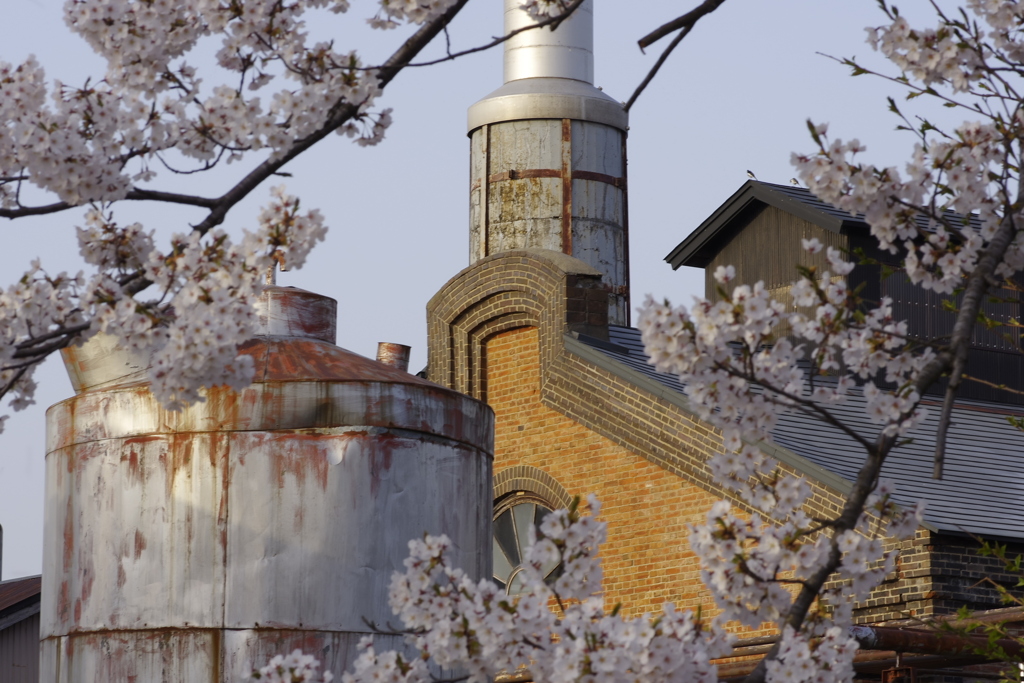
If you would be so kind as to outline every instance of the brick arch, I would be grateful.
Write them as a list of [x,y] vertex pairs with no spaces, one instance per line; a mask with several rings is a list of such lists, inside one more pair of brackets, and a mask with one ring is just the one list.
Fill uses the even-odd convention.
[[543,470],[527,465],[514,465],[494,475],[494,497],[496,501],[509,494],[519,491],[525,491],[535,494],[552,505],[554,509],[568,508],[572,501],[572,497],[556,479]]
[[600,272],[579,260],[561,253],[542,249],[527,249],[506,252],[480,260],[453,277],[428,303],[428,376],[431,380],[486,401],[486,341],[496,334],[521,327],[535,327],[539,330],[542,365],[563,351],[563,335],[571,330],[585,332],[604,329],[607,325],[607,289],[601,282]]

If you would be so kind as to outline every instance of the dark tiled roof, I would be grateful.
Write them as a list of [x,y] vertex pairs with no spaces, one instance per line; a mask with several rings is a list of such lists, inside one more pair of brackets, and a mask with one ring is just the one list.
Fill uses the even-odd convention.
[[[896,499],[903,505],[911,505],[923,498],[927,503],[926,521],[940,530],[1016,539],[1024,538],[1024,435],[1007,422],[1007,415],[1024,415],[1019,408],[995,403],[962,401],[955,409],[947,443],[944,480],[938,481],[931,479],[935,427],[939,411],[939,405],[933,406],[923,424],[911,436],[911,442],[894,450],[883,468],[882,476],[895,482],[897,489]],[[776,444],[849,481],[853,480],[864,458],[863,449],[836,428],[804,415],[787,415],[782,417],[774,434]],[[638,329],[610,326],[610,342],[600,343],[581,335],[579,340],[620,364],[625,370],[634,372],[675,392],[683,393],[678,378],[658,372],[647,363]],[[862,435],[872,438],[878,431],[868,418],[863,397],[852,395],[845,405],[833,407],[835,414]]]
[[7,580],[0,582],[0,612],[1,612],[23,601],[40,595],[41,591],[41,576],[22,577],[24,578]]
[[807,188],[790,185],[782,185],[757,181],[753,181],[758,183],[763,187],[786,198],[800,203],[824,214],[845,222],[865,224],[860,215],[854,217],[848,212],[840,209],[819,199]]

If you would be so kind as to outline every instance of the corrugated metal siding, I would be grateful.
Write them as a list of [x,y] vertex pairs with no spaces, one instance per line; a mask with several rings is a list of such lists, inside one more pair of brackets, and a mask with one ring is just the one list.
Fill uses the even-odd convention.
[[[920,339],[936,339],[951,335],[956,315],[942,306],[947,297],[911,284],[904,273],[896,273],[883,280],[881,294],[892,298],[894,318],[907,321],[911,335]],[[1024,385],[1024,361],[1017,347],[1018,329],[1011,327],[997,327],[990,329],[976,325],[972,337],[967,372],[971,376],[989,382],[1018,388]],[[1019,293],[1005,289],[992,290],[982,305],[982,311],[991,319],[1005,324],[1020,319]],[[969,381],[962,384],[960,396],[964,398],[1002,402],[1020,405],[1024,404],[1024,397],[983,384]],[[953,303],[959,307],[960,296],[955,296]],[[944,392],[944,386],[937,386],[935,392]]]
[[[934,338],[950,335],[955,321],[955,313],[945,310],[942,303],[949,297],[911,284],[904,273],[897,273],[883,280],[881,293],[892,298],[894,318],[907,320],[909,327],[915,335],[924,338]],[[1006,324],[1012,319],[1019,319],[1020,311],[1017,293],[1002,289],[992,290],[982,305],[982,310],[989,318]],[[971,344],[976,348],[1017,352],[1017,344],[1011,339],[1006,338],[1007,332],[1014,332],[1011,328],[998,327],[991,330],[976,325]],[[958,307],[961,297],[957,296],[953,301]],[[990,301],[994,297],[998,302]]]
[[0,631],[0,683],[39,683],[39,646],[40,618],[38,613]]
[[[960,401],[954,410],[947,444],[945,476],[941,482],[931,479],[935,429],[939,411],[937,404],[929,408],[929,417],[910,435],[911,441],[893,451],[883,469],[882,476],[895,482],[897,489],[896,500],[904,505],[910,505],[921,499],[927,500],[926,520],[940,530],[1019,539],[1024,538],[1024,469],[1021,464],[1024,447],[1024,433],[1008,425],[1007,415],[1024,416],[1022,409],[1007,404],[978,401]],[[777,444],[848,480],[854,479],[865,457],[863,449],[839,430],[814,418],[791,413],[781,418],[773,437]],[[609,328],[612,345],[595,343],[581,336],[580,340],[610,358],[674,391],[683,392],[677,378],[657,372],[647,361],[638,329],[614,326]],[[872,441],[879,428],[868,419],[863,398],[853,394],[846,404],[832,407],[835,416]]]

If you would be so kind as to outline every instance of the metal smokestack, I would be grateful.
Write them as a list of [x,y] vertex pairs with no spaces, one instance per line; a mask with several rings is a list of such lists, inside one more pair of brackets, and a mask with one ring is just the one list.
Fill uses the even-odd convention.
[[[565,78],[594,84],[593,33],[593,0],[587,0],[553,32],[548,28],[524,31],[504,43],[504,83],[529,78]],[[517,29],[533,24],[534,20],[520,6],[523,0],[505,0],[504,28],[506,35]]]
[[[627,113],[622,104],[594,87],[593,0],[587,0],[553,32],[548,27],[522,31],[504,44],[504,85],[468,109],[468,119],[471,142],[470,263],[496,254],[523,249],[543,249],[572,256],[601,272],[603,285],[608,293],[608,322],[624,326],[630,322],[626,150]],[[506,33],[534,22],[520,7],[521,0],[504,0]]]

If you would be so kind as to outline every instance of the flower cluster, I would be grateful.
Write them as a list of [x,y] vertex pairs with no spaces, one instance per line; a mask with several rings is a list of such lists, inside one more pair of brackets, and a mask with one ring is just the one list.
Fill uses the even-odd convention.
[[[104,79],[77,87],[59,83],[49,86],[42,68],[33,57],[18,65],[0,63],[0,206],[18,207],[20,185],[27,182],[50,192],[69,205],[122,199],[136,183],[154,178],[153,161],[172,148],[204,169],[222,159],[235,160],[244,152],[264,149],[281,156],[297,141],[320,129],[341,105],[355,107],[355,114],[337,130],[365,145],[378,143],[391,121],[390,111],[371,112],[381,92],[375,70],[364,67],[355,51],[338,52],[331,43],[310,42],[304,16],[312,10],[348,11],[348,0],[247,0],[229,3],[211,0],[137,2],[129,0],[66,0],[65,22],[108,62]],[[449,9],[453,0],[379,0],[379,14],[369,22],[377,28],[392,28],[401,22],[424,23]],[[232,74],[227,82],[207,88],[185,58],[203,38],[219,37],[218,65]],[[281,79],[289,83],[262,99],[259,94]]]
[[[46,274],[39,261],[35,260],[28,271],[15,283],[0,293],[0,387],[12,395],[11,405],[14,410],[21,410],[34,403],[33,397],[36,385],[32,377],[37,355],[45,352],[46,345],[64,331],[73,331],[88,328],[88,318],[80,303],[80,297],[85,284],[83,275],[70,276],[64,272],[54,277]],[[0,432],[7,417],[3,415],[0,419]]]
[[525,11],[535,20],[540,20],[559,15],[565,11],[569,4],[569,0],[527,0],[519,6]]
[[330,672],[325,671],[322,675],[318,675],[319,663],[313,656],[304,654],[301,650],[295,650],[289,656],[277,655],[265,666],[251,673],[249,679],[269,683],[331,683],[333,676]]
[[[167,407],[178,407],[201,398],[200,387],[221,384],[239,388],[251,379],[251,361],[234,350],[252,329],[251,303],[258,294],[263,270],[275,259],[298,268],[310,246],[323,237],[322,217],[316,212],[299,214],[295,200],[277,197],[272,211],[261,216],[261,231],[235,244],[218,230],[175,236],[166,252],[157,248],[150,233],[137,224],[121,225],[114,220],[113,203],[135,193],[134,199],[148,192],[137,185],[151,181],[160,167],[195,173],[255,151],[272,160],[284,157],[297,142],[333,131],[365,146],[380,143],[392,121],[392,110],[375,108],[382,91],[378,71],[363,64],[358,54],[309,38],[308,21],[316,12],[347,13],[349,0],[65,0],[65,23],[106,60],[106,74],[77,86],[49,81],[34,56],[17,65],[0,61],[0,207],[14,214],[34,212],[23,203],[24,188],[34,186],[68,206],[91,205],[78,236],[81,253],[95,274],[49,277],[37,263],[0,301],[0,315],[11,320],[0,337],[0,395],[13,391],[16,409],[32,401],[32,367],[56,348],[100,332],[112,335],[151,362],[154,392]],[[378,14],[368,21],[378,29],[434,21],[453,6],[453,0],[377,0]],[[215,43],[216,61],[225,74],[223,81],[201,78],[186,59],[204,41]]]
[[783,629],[781,645],[777,658],[767,664],[767,679],[773,683],[808,683],[828,678],[836,672],[852,671],[853,658],[858,648],[857,642],[848,636],[841,628],[831,627],[819,638],[812,641],[790,627]]
[[[820,198],[851,213],[863,215],[882,248],[903,256],[905,269],[912,282],[940,293],[949,293],[960,287],[991,243],[999,224],[1010,223],[1014,232],[1010,248],[1001,251],[995,275],[1005,279],[1024,266],[1024,242],[1019,236],[1020,208],[1014,203],[1018,193],[1020,158],[1016,142],[1024,132],[1024,115],[1013,78],[1021,76],[1021,59],[1024,55],[1024,11],[1018,2],[973,0],[967,3],[976,20],[967,21],[968,15],[949,17],[939,11],[939,25],[933,29],[915,29],[893,8],[885,7],[891,23],[869,30],[869,42],[899,68],[903,75],[896,79],[910,90],[908,99],[924,95],[940,99],[945,106],[962,108],[979,117],[947,133],[925,119],[914,125],[891,100],[890,107],[901,118],[901,126],[918,136],[918,144],[903,173],[895,167],[881,169],[857,160],[866,148],[857,141],[829,140],[825,125],[811,126],[818,149],[814,154],[794,154],[793,159],[802,180]],[[859,74],[867,71],[850,61]]]
[[[171,410],[202,399],[202,388],[221,384],[241,389],[252,380],[252,358],[238,354],[238,346],[255,332],[254,300],[260,295],[267,270],[277,262],[299,269],[314,245],[324,239],[326,229],[319,211],[301,212],[298,200],[276,187],[273,203],[260,214],[260,229],[235,244],[222,230],[173,236],[168,253],[160,252],[140,224],[119,226],[110,215],[96,210],[88,212],[85,227],[78,229],[80,249],[85,261],[99,270],[88,280],[84,275],[49,277],[36,261],[20,281],[0,295],[0,316],[3,339],[0,343],[0,382],[16,396],[12,405],[17,410],[31,402],[33,368],[48,341],[67,335],[81,342],[98,333],[113,335],[126,350],[149,360],[149,376],[155,397]],[[150,288],[132,297],[125,292],[124,284],[139,276],[151,281]]]
[[[300,269],[313,246],[327,234],[321,214],[315,210],[303,214],[299,212],[299,202],[281,187],[273,189],[274,202],[260,213],[260,229],[254,233],[246,232],[242,241],[234,244],[224,231],[215,230],[202,237],[196,233],[174,236],[169,254],[151,250],[144,272],[162,294],[161,302],[141,306],[135,298],[117,298],[115,289],[105,286],[100,291],[117,302],[95,312],[94,330],[122,336],[130,349],[150,358],[150,379],[155,397],[172,410],[202,399],[201,387],[223,385],[238,389],[250,384],[254,365],[250,356],[237,354],[237,347],[253,335],[256,321],[253,305],[261,292],[267,271],[277,263]],[[109,280],[102,275],[97,279],[108,285]]]
[[397,27],[400,21],[407,21],[412,23],[421,24],[444,12],[453,4],[455,0],[380,0],[381,9],[377,16],[369,20],[370,24],[376,28],[388,29]]

